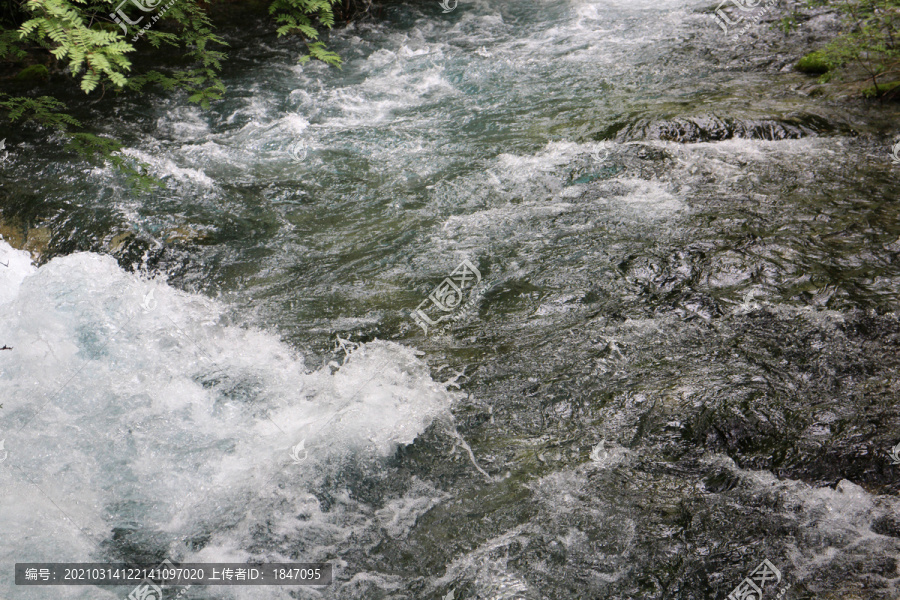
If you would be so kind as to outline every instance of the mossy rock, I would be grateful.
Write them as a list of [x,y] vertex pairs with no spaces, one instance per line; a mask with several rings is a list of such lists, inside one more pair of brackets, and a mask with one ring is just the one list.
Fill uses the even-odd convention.
[[108,244],[109,252],[114,254],[124,248],[129,239],[133,237],[132,232],[128,232],[120,233],[112,238]]
[[831,68],[824,55],[821,51],[816,51],[802,57],[797,63],[795,67],[798,71],[810,74],[823,74],[828,72]]
[[883,96],[894,90],[900,86],[900,81],[896,81],[892,82],[884,83],[879,84],[877,90],[876,90],[875,86],[871,86],[864,88],[861,92],[864,97],[869,98],[873,98]]
[[47,67],[40,64],[34,64],[25,68],[16,75],[15,75],[14,79],[21,82],[35,83],[49,80],[50,73]]
[[47,254],[52,236],[50,229],[45,227],[39,227],[28,230],[26,241],[22,249],[29,251],[38,259]]
[[0,220],[0,239],[2,239],[15,248],[21,249],[24,245],[26,237],[25,230],[21,227]]
[[12,247],[30,252],[36,261],[47,254],[52,237],[52,233],[50,229],[46,227],[38,227],[30,228],[17,223],[11,223],[0,220],[0,238],[9,243]]
[[208,231],[198,230],[190,226],[179,226],[165,232],[164,239],[166,243],[188,243],[192,242],[201,243],[208,241],[211,237]]

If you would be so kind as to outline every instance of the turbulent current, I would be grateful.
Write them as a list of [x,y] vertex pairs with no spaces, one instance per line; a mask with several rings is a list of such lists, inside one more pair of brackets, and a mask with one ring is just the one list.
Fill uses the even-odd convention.
[[165,598],[206,599],[724,599],[766,559],[781,579],[763,588],[763,598],[892,600],[900,595],[900,470],[890,453],[900,442],[900,167],[889,160],[898,109],[817,98],[808,79],[788,68],[798,56],[789,40],[775,48],[767,16],[738,36],[719,29],[706,2],[665,0],[472,1],[444,13],[438,2],[386,6],[379,19],[334,30],[328,44],[344,58],[343,69],[296,63],[298,45],[253,22],[230,37],[226,98],[206,112],[176,94],[83,105],[79,116],[96,132],[119,136],[167,187],[143,192],[114,170],[80,165],[42,137],[9,133],[0,181],[0,348],[0,457],[0,599],[125,599],[129,587],[15,586],[12,566],[25,562],[329,562],[336,580],[328,587],[171,587]]

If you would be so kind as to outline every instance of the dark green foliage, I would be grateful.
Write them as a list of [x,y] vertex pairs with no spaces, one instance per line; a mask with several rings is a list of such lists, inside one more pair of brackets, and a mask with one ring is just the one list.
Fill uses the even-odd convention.
[[893,81],[886,83],[881,83],[878,87],[872,86],[867,87],[862,90],[863,97],[871,98],[876,98],[885,95],[899,87],[900,87],[900,81]]
[[810,55],[816,57],[805,63],[823,70],[822,80],[826,81],[835,76],[839,67],[858,68],[872,81],[871,94],[879,96],[895,86],[886,86],[884,82],[889,82],[900,76],[900,49],[897,44],[900,39],[900,0],[841,0],[834,2],[827,0],[817,0],[811,4],[824,5],[835,5],[844,17],[844,31],[824,48]]
[[5,30],[0,30],[0,59],[15,60],[21,60],[27,57],[27,53],[24,49],[20,47],[20,37],[18,32],[14,30]]
[[[18,67],[17,80],[34,84],[58,76],[71,77],[84,93],[102,95],[108,89],[126,93],[139,93],[152,85],[166,91],[182,90],[188,94],[188,100],[207,108],[211,102],[222,98],[226,90],[219,76],[226,55],[222,50],[227,44],[215,34],[207,12],[208,3],[197,0],[15,0],[0,6],[0,60]],[[52,97],[11,97],[2,93],[0,97],[0,117],[13,122],[30,121],[62,132],[69,140],[67,147],[87,156],[104,159],[145,185],[148,179],[142,167],[124,156],[118,142],[83,132],[73,133],[68,129],[81,127],[77,120],[68,115],[64,104]],[[334,23],[333,0],[274,0],[268,10],[278,25],[279,36],[298,33],[308,38],[308,55],[301,58],[301,63],[313,58],[338,66],[341,60],[318,40],[317,26],[332,27]],[[178,49],[184,58],[178,69],[165,64],[135,73],[130,58],[141,46],[159,49],[166,46]]]
[[63,111],[67,108],[63,103],[51,97],[45,96],[34,98],[20,97],[14,98],[0,92],[0,114],[10,122],[16,122],[31,121],[60,130],[65,130],[68,125],[79,127],[81,124],[75,119]]
[[93,162],[108,162],[125,174],[136,185],[144,189],[158,185],[158,181],[146,173],[146,166],[125,156],[121,151],[123,145],[116,140],[105,138],[82,132],[70,132],[69,127],[81,127],[81,123],[76,119],[65,112],[65,104],[53,98],[45,96],[35,98],[13,97],[0,93],[0,115],[12,123],[31,122],[53,129],[68,140],[66,148]]
[[796,65],[797,70],[805,73],[814,74],[822,74],[827,72],[830,70],[831,66],[822,52],[817,51],[806,55],[800,59]]
[[[93,27],[94,19],[97,15],[98,6],[76,7],[66,0],[28,0],[26,7],[32,17],[19,27],[20,38],[35,43],[49,51],[57,61],[68,61],[68,68],[73,75],[81,78],[81,89],[87,93],[93,91],[103,80],[107,80],[117,87],[123,87],[126,82],[125,74],[130,68],[130,63],[125,57],[126,53],[133,51],[133,47],[124,41],[122,35],[108,30],[104,27]],[[86,4],[86,0],[75,0],[80,4]]]
[[132,183],[142,189],[149,189],[161,185],[159,180],[149,175],[145,164],[130,158],[121,152],[123,146],[118,140],[100,137],[89,133],[78,132],[70,134],[66,149],[73,151],[86,158],[108,162],[115,168],[127,176]]
[[144,31],[142,39],[156,49],[164,45],[182,49],[192,68],[168,71],[152,70],[129,79],[128,85],[130,89],[138,91],[149,85],[158,85],[164,90],[182,89],[190,93],[188,100],[207,108],[210,101],[220,99],[225,92],[225,88],[218,76],[221,66],[221,61],[227,57],[224,52],[212,49],[213,46],[228,46],[225,42],[212,32],[212,26],[206,13],[195,3],[189,0],[177,0],[164,15],[171,19],[180,26],[176,34],[152,28]]
[[[274,0],[270,6],[269,11],[280,26],[277,30],[279,36],[297,32],[301,33],[311,40],[318,39],[318,33],[313,23],[312,18],[316,17],[321,25],[330,28],[334,25],[334,16],[332,7],[337,0]],[[311,57],[336,66],[340,64],[340,58],[334,53],[327,51],[321,42],[308,43],[309,55],[301,58],[301,62],[307,62]]]

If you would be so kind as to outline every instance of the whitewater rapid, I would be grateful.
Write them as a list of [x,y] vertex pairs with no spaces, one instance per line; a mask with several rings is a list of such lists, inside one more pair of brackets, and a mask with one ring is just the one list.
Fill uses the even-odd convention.
[[[111,257],[80,252],[34,267],[28,255],[0,241],[0,254],[10,265],[0,269],[0,341],[14,349],[0,354],[0,434],[8,454],[0,466],[0,540],[0,588],[10,590],[14,562],[110,561],[116,559],[110,538],[133,536],[132,543],[184,560],[276,559],[277,552],[254,553],[245,549],[253,528],[265,521],[286,535],[307,540],[302,560],[320,559],[332,542],[352,532],[353,520],[323,514],[310,490],[341,489],[340,472],[349,468],[374,469],[402,445],[411,444],[434,420],[448,420],[454,393],[432,380],[422,360],[412,350],[390,342],[372,341],[330,365],[306,365],[303,356],[271,333],[221,322],[224,308],[213,300],[173,289],[160,279],[152,280],[122,270]],[[111,591],[65,587],[65,597],[119,597]],[[44,598],[41,588],[19,588],[15,598]],[[200,553],[191,550],[197,539],[209,540]]]

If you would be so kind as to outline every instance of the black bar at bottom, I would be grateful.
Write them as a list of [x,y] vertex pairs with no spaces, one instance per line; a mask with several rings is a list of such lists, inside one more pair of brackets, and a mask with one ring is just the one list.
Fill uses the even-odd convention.
[[84,585],[105,586],[146,585],[150,589],[158,589],[162,586],[211,585],[302,585],[323,586],[332,584],[333,569],[330,563],[174,563],[167,560],[162,563],[141,565],[118,563],[15,563],[15,585]]

